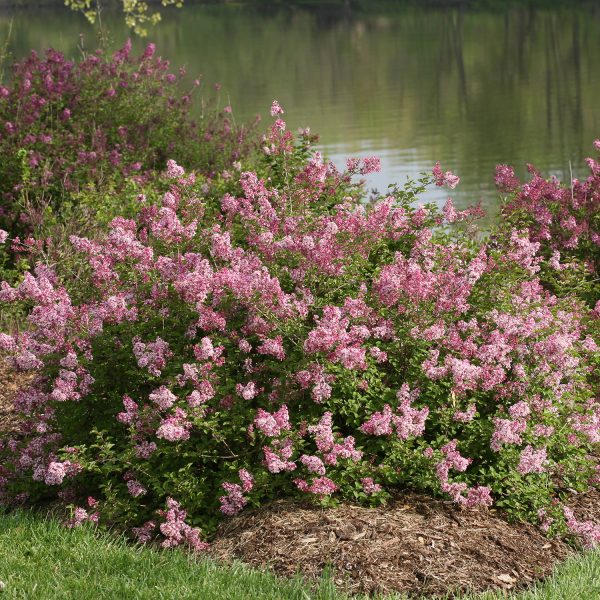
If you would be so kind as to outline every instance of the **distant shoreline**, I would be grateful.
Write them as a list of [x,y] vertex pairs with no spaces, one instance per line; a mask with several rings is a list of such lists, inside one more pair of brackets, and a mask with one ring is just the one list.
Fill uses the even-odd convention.
[[[453,7],[491,8],[496,9],[508,6],[528,6],[540,8],[562,7],[575,5],[600,5],[600,0],[450,0],[295,0],[184,0],[184,5],[224,5],[253,6],[258,8],[275,7],[279,8],[292,7],[311,9],[341,9],[374,12],[380,9],[389,9],[395,6],[436,8]],[[46,8],[64,6],[63,0],[0,0],[0,9],[21,9]],[[117,10],[120,2],[104,0],[103,5],[106,10]],[[160,0],[148,0],[148,4],[161,6]]]

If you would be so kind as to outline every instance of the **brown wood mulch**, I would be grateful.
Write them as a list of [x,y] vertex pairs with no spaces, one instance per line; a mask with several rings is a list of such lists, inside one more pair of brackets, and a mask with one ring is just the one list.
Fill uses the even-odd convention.
[[[211,553],[215,558],[226,561],[240,560],[254,567],[267,568],[282,576],[301,574],[309,580],[316,580],[326,571],[331,573],[337,586],[351,594],[404,592],[417,597],[496,588],[510,590],[524,587],[550,574],[556,564],[574,552],[565,542],[547,537],[533,525],[508,523],[501,512],[494,510],[461,510],[452,503],[413,493],[405,493],[383,508],[369,508],[345,504],[334,508],[322,509],[288,500],[281,500],[259,509],[246,511],[222,524],[212,545]],[[15,372],[0,357],[0,439],[15,431],[18,421],[12,406],[13,395],[32,378]],[[573,496],[571,505],[579,519],[600,520],[600,491]]]
[[414,596],[439,595],[463,591],[481,591],[493,588],[513,589],[523,587],[550,574],[556,562],[563,560],[573,552],[564,541],[547,539],[540,530],[528,524],[509,524],[496,510],[460,510],[451,503],[412,493],[401,496],[387,507],[371,508],[349,505],[325,509],[306,507],[290,501],[281,501],[255,511],[242,513],[222,525],[212,546],[212,555],[227,562],[236,559],[258,568],[269,568],[279,575],[290,576],[300,573],[309,579],[316,579],[325,571],[329,571],[338,587],[352,594],[404,592]]

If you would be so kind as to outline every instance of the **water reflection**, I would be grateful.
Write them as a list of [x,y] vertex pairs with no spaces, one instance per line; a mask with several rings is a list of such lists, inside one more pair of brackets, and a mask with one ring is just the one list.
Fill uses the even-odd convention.
[[[462,176],[462,182],[453,195],[460,206],[482,198],[488,207],[494,208],[493,173],[495,163],[508,162],[518,165],[522,174],[527,160],[546,171],[568,176],[571,162],[575,173],[586,173],[581,167],[583,158],[592,152],[591,141],[600,135],[600,11],[597,4],[564,10],[509,9],[497,12],[405,9],[378,15],[358,15],[347,11],[251,10],[247,8],[187,6],[182,11],[170,10],[152,36],[161,51],[177,66],[185,65],[192,78],[202,72],[205,81],[222,83],[223,103],[231,102],[238,119],[248,119],[259,113],[265,115],[273,97],[282,102],[291,127],[308,125],[320,133],[324,150],[337,162],[349,155],[380,155],[384,171],[369,182],[383,190],[389,182],[429,169],[436,159]],[[62,9],[15,13],[9,50],[20,57],[31,48],[55,47],[75,55],[79,31],[86,32],[92,46],[90,29],[80,18]],[[115,43],[124,41],[126,33],[118,18],[107,18]],[[0,36],[6,36],[10,14],[0,16]],[[440,190],[429,198],[444,199]]]

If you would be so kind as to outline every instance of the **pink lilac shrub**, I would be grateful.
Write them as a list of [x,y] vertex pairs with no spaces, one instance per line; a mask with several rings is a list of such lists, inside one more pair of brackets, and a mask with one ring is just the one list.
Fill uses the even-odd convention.
[[[599,352],[587,329],[592,311],[574,298],[555,296],[543,287],[538,276],[548,260],[523,230],[512,231],[501,247],[496,239],[478,243],[447,224],[474,218],[477,210],[458,212],[411,204],[415,194],[408,188],[365,204],[350,175],[378,167],[375,160],[352,161],[344,174],[312,151],[305,133],[296,138],[287,130],[279,104],[273,104],[274,123],[265,135],[263,152],[268,178],[249,170],[238,173],[234,192],[197,194],[193,175],[170,161],[163,179],[168,188],[158,203],[146,203],[134,219],[115,218],[103,239],[72,237],[71,243],[84,262],[78,285],[41,263],[17,285],[0,284],[0,303],[27,307],[27,327],[2,334],[0,345],[16,368],[36,372],[32,385],[15,400],[23,419],[20,435],[0,442],[0,499],[4,503],[55,496],[59,492],[99,498],[98,515],[129,527],[140,542],[161,535],[165,546],[204,547],[197,525],[210,532],[216,521],[282,494],[332,502],[339,498],[382,503],[394,489],[411,488],[450,498],[464,508],[500,506],[517,518],[543,519],[555,529],[571,520],[574,532],[590,529],[565,517],[560,505],[565,489],[586,489],[597,481],[595,450],[600,439],[600,400],[592,371]],[[427,179],[453,186],[458,180],[441,171]]]
[[43,57],[35,53],[13,66],[11,78],[0,89],[0,226],[21,237],[34,226],[48,226],[48,208],[60,219],[64,206],[79,202],[79,192],[121,189],[135,181],[142,183],[164,168],[169,157],[210,176],[223,171],[248,153],[254,142],[247,128],[236,126],[229,112],[220,111],[207,99],[201,120],[193,119],[190,112],[197,86],[183,90],[183,69],[176,74],[170,72],[170,63],[157,55],[155,45],[150,43],[140,56],[132,56],[130,41],[109,57],[99,50],[78,60],[71,60],[50,48]]
[[[540,255],[549,260],[542,274],[543,282],[560,294],[562,290],[576,289],[579,296],[593,306],[600,300],[600,163],[595,158],[587,158],[586,162],[591,173],[584,180],[574,179],[570,182],[561,182],[555,177],[545,178],[531,165],[527,165],[532,178],[523,184],[516,176],[513,169],[506,165],[499,165],[496,170],[496,185],[501,192],[507,196],[502,215],[510,226],[526,229],[531,242],[540,245]],[[594,142],[594,149],[600,153],[600,139]]]

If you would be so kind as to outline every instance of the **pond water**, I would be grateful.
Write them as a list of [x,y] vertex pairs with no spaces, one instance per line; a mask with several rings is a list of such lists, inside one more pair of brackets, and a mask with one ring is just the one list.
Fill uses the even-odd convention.
[[[384,191],[388,183],[429,170],[436,160],[462,177],[461,184],[452,194],[461,207],[479,200],[493,213],[497,202],[493,184],[494,165],[509,162],[523,175],[528,161],[542,170],[567,178],[587,173],[582,160],[593,153],[592,141],[600,136],[600,7],[594,3],[584,6],[557,10],[514,8],[492,12],[457,9],[401,9],[369,15],[334,10],[264,9],[259,11],[245,7],[192,5],[165,11],[162,23],[149,34],[161,53],[177,67],[185,65],[191,80],[201,73],[206,82],[221,82],[221,104],[230,103],[238,120],[247,120],[259,113],[266,117],[273,98],[285,107],[288,126],[309,126],[321,135],[321,148],[339,165],[348,156],[378,155],[382,158],[383,171],[370,179],[370,185]],[[17,58],[34,48],[40,50],[49,45],[76,56],[80,31],[85,34],[87,47],[94,46],[94,30],[79,16],[60,6],[56,8],[0,12],[0,39]],[[115,44],[122,44],[128,34],[117,15],[106,15],[104,21]],[[434,190],[427,198],[443,201],[446,192]]]

